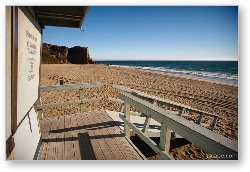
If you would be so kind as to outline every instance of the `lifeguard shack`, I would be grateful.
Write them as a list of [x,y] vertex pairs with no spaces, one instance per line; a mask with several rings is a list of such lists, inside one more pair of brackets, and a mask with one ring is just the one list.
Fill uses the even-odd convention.
[[52,26],[78,28],[81,28],[89,7],[59,7],[55,6],[51,7],[47,6],[34,7],[16,6],[7,6],[6,9],[6,153],[7,159],[26,160],[31,160],[36,158],[36,154],[39,149],[40,134],[38,120],[38,114],[35,108],[40,99],[39,94],[40,68],[42,45],[43,26]]

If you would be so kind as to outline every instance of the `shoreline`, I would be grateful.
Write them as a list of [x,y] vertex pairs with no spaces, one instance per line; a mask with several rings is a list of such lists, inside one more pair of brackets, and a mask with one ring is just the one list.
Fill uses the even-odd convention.
[[[234,83],[219,81],[221,79],[214,79],[210,78],[212,79],[206,78],[201,76],[201,77],[193,75],[183,74],[179,74],[172,72],[172,73],[170,72],[157,70],[147,69],[143,69],[143,67],[141,68],[125,66],[113,65],[107,65],[109,66],[128,69],[134,69],[143,70],[143,71],[155,73],[165,75],[173,76],[187,79],[191,79],[201,81],[208,82],[216,84],[226,85],[231,86],[238,87],[238,80],[237,79],[237,84],[235,83]],[[102,65],[106,65],[104,64],[99,64]]]
[[146,72],[158,74],[163,75],[174,77],[180,78],[193,80],[196,81],[200,81],[214,84],[230,86],[235,87],[237,87],[238,89],[239,83],[237,79],[237,84],[235,83],[231,83],[227,82],[219,81],[215,79],[214,80],[205,78],[201,78],[194,76],[182,74],[176,74],[169,72],[146,69],[141,68],[137,68],[122,66],[115,65],[99,64],[41,64],[44,65],[72,65],[77,66],[92,65],[109,66],[107,67],[121,68],[125,69],[138,70]]
[[[186,79],[192,79],[194,80],[207,82],[217,84],[231,86],[238,87],[238,84],[224,82],[220,81],[212,80],[205,78],[200,78],[193,76],[186,75],[180,74],[169,73],[165,72],[155,71],[151,71],[149,72],[154,72],[158,74],[160,74],[172,76],[178,77]],[[142,69],[143,70],[147,71],[148,70]]]

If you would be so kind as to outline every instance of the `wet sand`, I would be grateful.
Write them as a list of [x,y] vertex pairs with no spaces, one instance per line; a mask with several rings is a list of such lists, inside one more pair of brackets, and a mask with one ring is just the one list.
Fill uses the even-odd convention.
[[[118,91],[110,86],[114,83],[120,84],[130,88],[142,91],[147,93],[153,95],[173,101],[191,106],[198,109],[219,115],[221,117],[216,126],[214,131],[227,137],[234,140],[238,140],[238,87],[233,85],[222,84],[189,78],[181,77],[138,69],[134,69],[110,66],[106,65],[84,65],[62,64],[52,64],[48,65],[43,64],[41,67],[41,86],[45,86],[59,84],[59,79],[63,79],[66,84],[74,84],[90,82],[100,82],[104,85],[99,88],[85,90],[84,93],[85,98],[102,97],[102,101],[85,105],[85,111],[89,111],[97,109],[105,109],[119,111],[120,104],[107,101],[107,97],[118,97]],[[196,147],[192,143],[187,143],[177,148],[174,148],[170,151],[172,156],[177,159],[206,159],[206,155],[204,151]],[[76,91],[62,91],[58,92],[41,93],[41,98],[43,103],[60,102],[79,98],[79,93]],[[71,114],[80,112],[77,104],[65,107],[59,107],[51,109],[47,109],[43,112],[45,118],[61,115]],[[189,120],[195,120],[198,116],[194,114],[190,114]],[[213,119],[205,118],[203,122],[208,123]]]

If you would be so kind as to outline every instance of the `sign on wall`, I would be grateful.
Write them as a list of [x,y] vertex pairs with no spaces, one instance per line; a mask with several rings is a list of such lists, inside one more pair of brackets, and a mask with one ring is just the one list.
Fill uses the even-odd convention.
[[41,33],[37,29],[21,10],[18,7],[18,61],[17,94],[17,125],[21,121],[26,114],[36,101],[38,98],[39,76],[40,59],[41,37]]

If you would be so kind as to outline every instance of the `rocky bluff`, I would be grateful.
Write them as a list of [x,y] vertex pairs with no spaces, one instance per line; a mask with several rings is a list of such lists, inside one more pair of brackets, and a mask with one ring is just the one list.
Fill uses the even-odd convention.
[[52,45],[50,44],[44,43],[42,49],[42,63],[47,64],[65,64],[69,63],[76,64],[95,64],[95,61],[90,58],[89,50],[88,47],[83,47],[77,46],[70,48],[63,46]]

